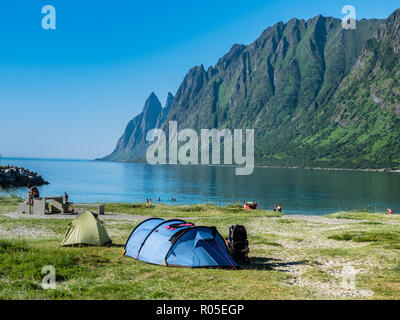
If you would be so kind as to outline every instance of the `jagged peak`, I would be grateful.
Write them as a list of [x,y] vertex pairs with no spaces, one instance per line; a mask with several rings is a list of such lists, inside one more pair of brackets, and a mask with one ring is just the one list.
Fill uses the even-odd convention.
[[270,36],[275,34],[279,34],[278,35],[282,33],[285,26],[285,23],[282,21],[280,21],[269,27],[263,31],[259,38],[262,38]]
[[146,101],[142,112],[145,114],[150,111],[151,112],[155,112],[159,113],[162,108],[161,104],[158,98],[154,92],[152,92],[149,96]]
[[217,65],[221,65],[224,69],[228,67],[236,58],[240,56],[240,55],[246,47],[245,45],[239,44],[235,44],[231,47],[230,51],[221,58],[218,60]]
[[399,20],[400,18],[400,8],[396,9],[391,15],[392,16],[397,17]]
[[320,14],[316,15],[318,16],[313,17],[306,21],[306,25],[307,27],[311,27],[319,25],[321,23],[325,22],[328,18]]
[[297,24],[300,20],[296,18],[292,18],[285,24],[288,25],[293,25]]
[[375,38],[380,39],[384,38],[390,34],[392,34],[392,37],[400,42],[400,8],[394,11],[387,19],[385,19],[376,32],[374,36]]
[[147,100],[151,100],[156,99],[158,100],[158,98],[154,91],[152,91]]
[[197,66],[195,66],[190,69],[186,75],[184,80],[185,82],[185,79],[190,78],[197,75],[206,74],[206,71],[203,64]]
[[205,69],[203,64],[200,65],[196,66],[195,66],[190,69],[186,75],[183,81],[184,82],[192,78],[206,77],[207,73]]
[[166,100],[164,107],[164,108],[168,108],[171,107],[172,103],[174,99],[174,95],[170,92],[168,92]]
[[386,24],[395,23],[400,23],[400,8],[398,9],[397,9],[386,19],[384,23]]

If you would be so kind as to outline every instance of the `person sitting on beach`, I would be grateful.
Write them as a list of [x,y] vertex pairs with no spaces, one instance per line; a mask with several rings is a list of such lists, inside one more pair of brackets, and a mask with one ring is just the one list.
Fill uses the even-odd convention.
[[274,206],[274,211],[279,212],[283,211],[282,210],[282,208],[281,204],[277,204],[279,205],[277,207],[275,203]]
[[28,183],[27,187],[30,191],[28,193],[28,199],[25,203],[31,206],[33,205],[33,198],[38,198],[40,195],[38,188],[35,186],[33,186],[29,184]]
[[393,214],[393,210],[389,208],[388,208],[386,213],[389,214]]

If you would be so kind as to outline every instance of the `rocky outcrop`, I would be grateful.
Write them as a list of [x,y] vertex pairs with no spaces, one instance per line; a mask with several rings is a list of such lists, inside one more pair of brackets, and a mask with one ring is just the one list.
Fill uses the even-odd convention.
[[44,185],[49,183],[43,179],[41,175],[28,169],[20,167],[8,166],[0,166],[0,185],[2,188],[19,187],[24,187],[29,184],[33,186],[39,186]]
[[146,141],[146,135],[149,130],[160,127],[166,120],[172,105],[174,97],[170,92],[168,95],[164,108],[162,107],[160,102],[154,92],[152,92],[146,101],[142,112],[131,120],[126,127],[124,133],[120,138],[114,151],[109,155],[103,158],[96,160],[109,161],[130,162],[143,160],[144,152],[148,143]]

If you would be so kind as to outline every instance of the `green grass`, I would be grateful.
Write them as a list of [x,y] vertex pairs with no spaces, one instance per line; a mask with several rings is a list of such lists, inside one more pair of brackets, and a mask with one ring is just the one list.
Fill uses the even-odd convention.
[[383,246],[387,248],[396,249],[400,249],[400,231],[398,230],[393,231],[383,230],[373,230],[369,231],[348,231],[327,237],[330,239],[342,241],[351,241],[359,243],[371,243],[375,245],[379,245]]
[[12,195],[6,196],[0,196],[0,212],[5,213],[3,212],[8,212],[17,211],[18,205],[21,202],[25,200],[16,195],[10,194]]
[[[244,298],[259,299],[273,297],[279,298],[281,291],[277,287],[278,283],[286,279],[287,275],[276,271],[253,269],[234,271],[235,270],[208,269],[164,268],[147,264],[121,255],[121,248],[95,248],[91,247],[81,248],[59,248],[58,242],[52,242],[45,244],[33,243],[29,244],[23,241],[4,240],[0,241],[1,255],[0,272],[1,277],[0,286],[0,298],[5,299],[23,298],[34,299],[60,298],[65,299],[166,299],[211,299],[218,291],[218,296],[223,299]],[[41,271],[43,266],[51,264],[55,267],[58,287],[56,291],[42,289],[40,285],[43,275]],[[294,297],[300,297],[305,294],[299,288],[292,288],[287,292]]]
[[241,216],[245,215],[249,217],[281,217],[282,213],[260,210],[244,210],[239,204],[234,204],[223,207],[221,207],[211,204],[187,205],[173,206],[162,204],[140,204],[112,203],[110,204],[106,204],[106,211],[114,213],[122,213],[126,214],[155,216],[172,217],[186,217],[190,216],[190,213],[195,213],[195,217],[216,217],[237,216]]
[[[220,207],[209,204],[186,206],[171,206],[155,204],[150,207],[143,204],[106,204],[107,219],[103,219],[106,228],[114,243],[113,247],[83,247],[77,248],[59,247],[71,219],[40,219],[27,216],[17,219],[1,214],[14,209],[19,200],[0,197],[0,207],[8,209],[0,212],[0,299],[314,299],[337,298],[328,290],[336,290],[341,280],[333,275],[339,273],[342,263],[348,263],[364,271],[357,278],[357,285],[362,289],[372,290],[374,294],[367,299],[399,299],[400,280],[399,237],[399,226],[393,223],[395,216],[373,215],[373,220],[341,222],[339,230],[333,220],[318,223],[287,217],[271,212],[259,210],[251,211],[244,210],[238,205]],[[141,221],[152,215],[164,218],[180,217],[197,225],[216,226],[222,236],[227,237],[229,225],[242,223],[247,229],[249,238],[251,263],[239,270],[168,268],[147,264],[122,255],[122,247],[133,228]],[[56,270],[57,290],[45,290],[41,287],[42,269],[46,265],[53,265]],[[21,237],[18,231],[28,229],[34,235]],[[111,216],[116,213],[128,214],[117,220]],[[325,289],[317,290],[322,283]],[[305,283],[301,286],[295,279]],[[359,213],[365,217],[370,214]]]
[[333,281],[337,281],[337,279],[336,278],[325,271],[322,270],[314,267],[315,268],[310,269],[303,274],[304,277],[312,280],[322,282]]
[[354,211],[356,212],[340,212],[326,215],[325,217],[326,217],[334,219],[342,219],[359,220],[363,220],[379,222],[386,221],[396,221],[400,222],[400,215],[396,214],[390,215],[383,213],[360,212],[359,212]]

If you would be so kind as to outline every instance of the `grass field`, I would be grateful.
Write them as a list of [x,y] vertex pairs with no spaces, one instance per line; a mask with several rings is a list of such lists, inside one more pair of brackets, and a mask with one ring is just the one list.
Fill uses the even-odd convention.
[[[218,207],[210,204],[186,206],[179,206],[131,204],[106,204],[106,215],[101,217],[114,243],[113,247],[92,247],[70,248],[59,247],[72,217],[47,218],[14,214],[20,200],[16,197],[4,198],[0,199],[0,299],[400,299],[400,216],[357,212],[339,213],[322,217],[304,216],[287,216],[259,210],[249,212],[236,205]],[[121,255],[123,247],[129,234],[138,223],[148,217],[181,217],[198,225],[215,226],[223,236],[227,236],[228,227],[233,224],[244,224],[249,235],[251,263],[239,270],[168,268],[147,264]],[[40,286],[44,275],[41,271],[44,265],[53,265],[56,270],[57,288],[45,290]],[[345,279],[354,279],[354,285],[350,285]]]

